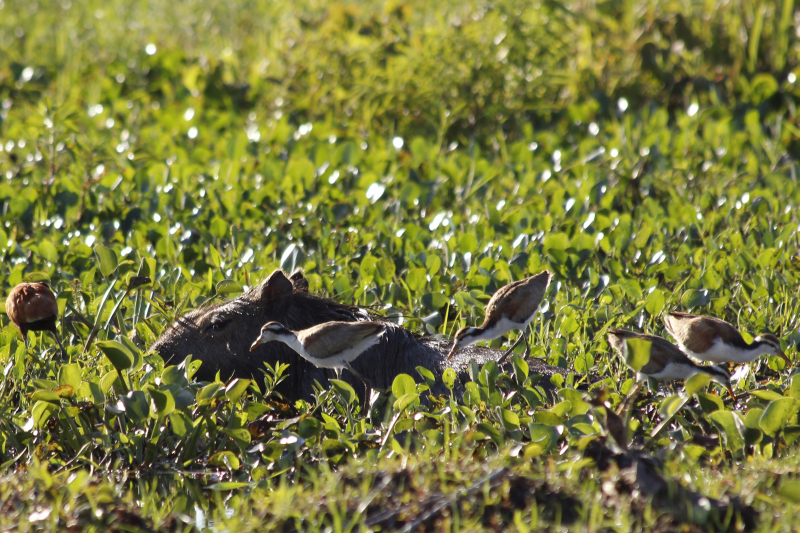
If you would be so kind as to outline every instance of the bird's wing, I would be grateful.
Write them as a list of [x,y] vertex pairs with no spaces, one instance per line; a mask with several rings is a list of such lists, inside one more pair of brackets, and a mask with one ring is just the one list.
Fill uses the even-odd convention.
[[365,339],[382,331],[385,327],[383,323],[363,321],[365,322],[327,322],[302,331],[297,334],[298,338],[304,345],[309,354],[320,359],[331,357],[356,346]]
[[531,277],[510,283],[498,290],[492,297],[486,307],[486,317],[492,315],[495,308],[500,305],[509,310],[514,310],[510,318],[517,322],[522,322],[535,313],[541,303],[549,282],[550,275],[547,271]]
[[630,338],[636,338],[650,342],[650,360],[639,370],[645,374],[655,374],[662,370],[669,362],[682,363],[691,365],[692,363],[688,358],[678,347],[661,337],[653,335],[641,334],[622,330],[610,329],[608,338],[611,345],[623,359],[625,358],[626,340]]
[[652,374],[657,373],[665,367],[669,362],[690,365],[694,365],[691,361],[679,348],[664,338],[652,335],[643,335],[642,337],[651,342],[650,359],[648,363],[642,367],[641,371],[646,374]]
[[731,324],[714,317],[698,316],[675,313],[671,313],[668,329],[673,336],[687,349],[694,353],[703,353],[711,349],[717,337],[732,338],[731,344],[736,343],[736,337],[741,338],[741,336]]

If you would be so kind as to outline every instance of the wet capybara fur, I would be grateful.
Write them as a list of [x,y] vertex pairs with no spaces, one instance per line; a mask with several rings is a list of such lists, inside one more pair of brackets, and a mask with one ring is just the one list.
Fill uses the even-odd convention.
[[[222,380],[238,377],[258,379],[265,368],[264,363],[289,363],[289,378],[282,383],[278,391],[290,400],[311,397],[315,381],[327,387],[327,380],[336,376],[333,370],[316,368],[281,342],[267,342],[250,352],[250,347],[267,321],[278,321],[291,330],[300,330],[328,321],[352,321],[376,319],[360,308],[343,304],[308,293],[308,282],[299,271],[288,278],[282,271],[276,270],[264,281],[236,299],[199,308],[178,319],[152,346],[168,364],[178,364],[189,355],[203,363],[194,378],[200,381],[213,381],[218,371]],[[387,328],[379,341],[351,364],[377,388],[389,388],[397,374],[405,373],[422,382],[416,367],[422,366],[430,370],[438,380],[433,394],[447,393],[440,378],[446,367],[452,367],[461,380],[465,379],[467,366],[473,358],[479,365],[500,358],[502,351],[476,346],[466,348],[447,361],[447,353],[452,343],[439,339],[420,337],[395,324],[387,323]],[[543,374],[545,378],[564,371],[536,360],[529,360],[530,372]],[[346,370],[340,375],[358,391],[363,391],[363,384]]]

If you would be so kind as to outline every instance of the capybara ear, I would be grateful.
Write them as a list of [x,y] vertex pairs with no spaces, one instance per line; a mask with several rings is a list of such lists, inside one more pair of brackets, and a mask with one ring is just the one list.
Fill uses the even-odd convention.
[[274,301],[292,294],[293,290],[292,282],[287,279],[282,270],[275,270],[262,282],[252,290],[252,295],[249,299],[256,301],[267,302]]
[[293,272],[289,278],[293,286],[295,292],[303,292],[307,293],[309,288],[308,280],[304,276],[301,270],[298,268]]

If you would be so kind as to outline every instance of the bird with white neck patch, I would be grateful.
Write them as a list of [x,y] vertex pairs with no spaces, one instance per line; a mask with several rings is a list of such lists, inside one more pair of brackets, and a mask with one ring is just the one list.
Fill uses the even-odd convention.
[[628,339],[637,339],[650,342],[649,361],[638,370],[640,380],[645,377],[655,379],[659,381],[684,380],[698,373],[703,373],[711,377],[715,381],[726,387],[735,402],[736,397],[730,384],[730,374],[723,368],[716,366],[702,366],[695,363],[684,354],[678,347],[661,337],[612,328],[608,330],[607,337],[609,343],[627,364]]
[[747,363],[763,355],[775,355],[781,358],[790,366],[791,362],[782,350],[779,339],[771,334],[763,334],[756,337],[752,343],[747,343],[737,329],[731,324],[715,317],[694,315],[676,312],[672,312],[664,317],[666,329],[676,340],[681,349],[688,355],[699,362],[721,363],[725,362],[740,363]]
[[385,324],[370,321],[354,322],[345,322],[331,321],[298,331],[293,331],[272,320],[262,327],[260,335],[252,345],[250,351],[267,342],[276,341],[282,342],[291,348],[303,358],[317,367],[333,369],[338,378],[342,369],[347,369],[366,384],[372,387],[368,381],[349,364],[378,342],[385,329]]
[[520,330],[521,334],[514,345],[497,361],[501,364],[521,341],[525,340],[527,348],[525,353],[526,357],[530,351],[530,346],[526,337],[526,329],[534,317],[549,285],[551,276],[549,272],[545,271],[534,276],[510,283],[497,291],[487,303],[483,325],[476,327],[466,327],[459,330],[454,337],[454,343],[448,356],[448,360],[460,349],[484,340],[493,340],[514,329]]

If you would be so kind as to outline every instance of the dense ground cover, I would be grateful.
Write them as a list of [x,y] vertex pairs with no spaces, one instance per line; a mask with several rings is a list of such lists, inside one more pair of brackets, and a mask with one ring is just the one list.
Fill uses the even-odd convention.
[[[70,364],[60,364],[50,338],[34,334],[29,352],[5,317],[0,335],[0,524],[21,529],[257,529],[350,530],[363,527],[562,528],[602,530],[749,527],[762,531],[792,531],[800,517],[800,481],[796,480],[800,380],[777,359],[755,363],[736,374],[737,404],[698,381],[624,404],[632,375],[610,351],[602,333],[612,325],[662,334],[661,312],[680,308],[724,317],[751,336],[765,330],[778,333],[790,358],[797,359],[800,263],[797,100],[798,30],[793,2],[515,2],[263,3],[42,1],[0,0],[0,281],[5,292],[21,280],[48,279],[58,294]],[[533,331],[533,356],[576,373],[555,381],[558,397],[544,395],[520,358],[503,377],[494,364],[474,369],[465,396],[418,400],[426,386],[401,377],[366,410],[344,384],[314,401],[289,406],[271,392],[283,369],[269,369],[266,382],[193,383],[192,367],[167,369],[148,348],[175,316],[212,298],[234,296],[276,268],[304,268],[311,290],[369,307],[421,334],[447,336],[482,317],[482,306],[500,285],[546,268],[555,276]],[[150,276],[152,284],[127,290],[134,274]]]

